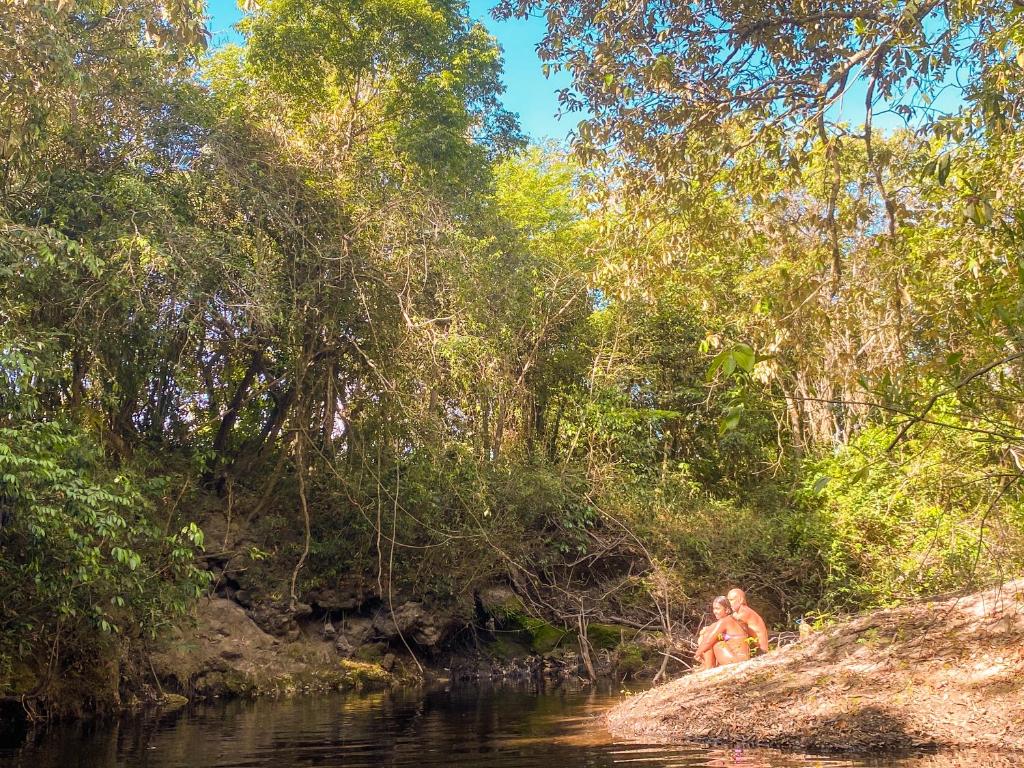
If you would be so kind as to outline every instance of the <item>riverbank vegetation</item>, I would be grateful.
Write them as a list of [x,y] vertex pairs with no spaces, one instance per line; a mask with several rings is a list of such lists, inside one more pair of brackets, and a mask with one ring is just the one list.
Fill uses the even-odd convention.
[[[699,14],[691,4],[528,1],[498,5],[507,17],[543,10],[550,24],[541,55],[574,77],[563,104],[579,123],[570,148],[529,146],[501,102],[501,50],[459,1],[248,2],[242,43],[207,52],[201,2],[9,2],[0,12],[0,690],[3,697],[60,710],[62,697],[116,690],[118,681],[146,675],[146,657],[210,590],[244,605],[262,628],[287,640],[312,622],[368,621],[365,638],[417,653],[488,637],[485,590],[510,589],[518,624],[571,636],[591,672],[590,622],[681,633],[694,630],[706,600],[730,584],[743,584],[772,623],[884,605],[1017,575],[1024,559],[1022,406],[1024,402],[1024,131],[1024,14],[1010,2],[728,5]],[[865,106],[844,117],[839,105],[856,99]]]

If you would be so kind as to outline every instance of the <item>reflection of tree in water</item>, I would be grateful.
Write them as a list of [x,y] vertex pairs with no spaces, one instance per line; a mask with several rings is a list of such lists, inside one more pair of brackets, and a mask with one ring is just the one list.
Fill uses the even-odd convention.
[[63,768],[71,765],[92,768],[194,768],[201,765],[222,768],[277,768],[390,766],[422,768],[606,768],[613,766],[701,768],[740,766],[747,768],[966,768],[981,765],[1006,768],[1020,764],[1016,756],[1006,753],[961,752],[865,759],[803,755],[766,749],[613,743],[603,726],[599,715],[618,697],[618,692],[560,686],[543,692],[526,685],[501,687],[460,687],[450,690],[412,691],[199,705],[156,717],[144,717],[97,725],[78,724],[54,729],[12,754],[0,751],[0,768]]

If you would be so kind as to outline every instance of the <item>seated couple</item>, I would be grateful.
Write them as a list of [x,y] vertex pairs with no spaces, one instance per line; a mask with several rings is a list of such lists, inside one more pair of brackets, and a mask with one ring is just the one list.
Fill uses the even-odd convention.
[[728,596],[716,597],[711,606],[716,620],[700,631],[695,657],[701,664],[701,670],[748,660],[752,654],[752,644],[757,653],[768,652],[768,632],[764,621],[746,602],[744,590],[734,588],[728,592]]

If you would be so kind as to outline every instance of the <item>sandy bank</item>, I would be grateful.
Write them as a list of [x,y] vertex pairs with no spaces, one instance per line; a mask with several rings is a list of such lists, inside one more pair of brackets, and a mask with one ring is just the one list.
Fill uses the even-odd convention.
[[873,612],[835,626],[803,642],[739,665],[689,675],[619,704],[606,715],[609,729],[618,737],[663,743],[692,740],[828,750],[879,750],[939,746],[1024,750],[1024,582],[1024,578],[998,588],[962,597]]

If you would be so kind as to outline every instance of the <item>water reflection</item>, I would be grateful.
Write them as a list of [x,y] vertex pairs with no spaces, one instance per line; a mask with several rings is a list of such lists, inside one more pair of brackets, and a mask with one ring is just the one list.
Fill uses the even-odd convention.
[[327,697],[201,705],[155,718],[135,718],[101,726],[78,725],[53,729],[14,748],[0,748],[0,767],[49,768],[193,768],[198,766],[222,768],[372,766],[490,768],[574,768],[616,766],[643,768],[658,766],[742,766],[752,768],[895,766],[902,768],[950,768],[971,765],[1007,766],[1020,764],[1011,756],[967,753],[859,759],[792,754],[760,749],[708,748],[690,745],[672,747],[614,743],[596,716],[619,697],[616,691],[561,687],[543,692],[524,687],[480,688],[462,687],[450,690]]

